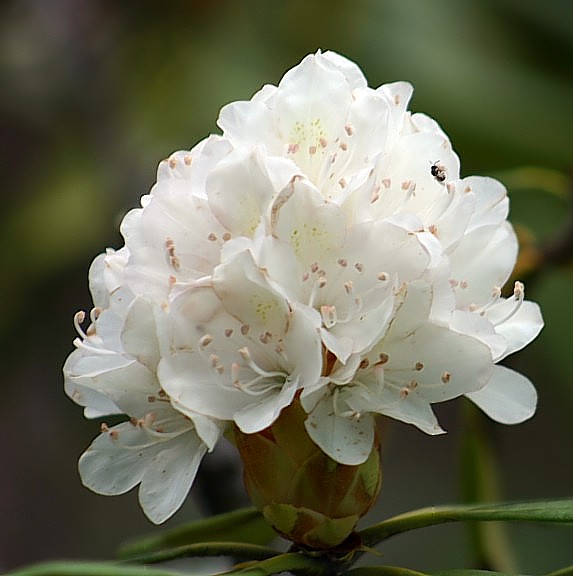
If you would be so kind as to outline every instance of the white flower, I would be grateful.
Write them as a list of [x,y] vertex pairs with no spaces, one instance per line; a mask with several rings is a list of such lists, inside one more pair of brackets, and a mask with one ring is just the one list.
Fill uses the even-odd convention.
[[175,406],[184,413],[199,413],[222,420],[233,421],[246,433],[257,432],[271,425],[284,407],[290,404],[298,390],[319,381],[322,361],[319,331],[320,318],[310,310],[293,308],[288,301],[269,286],[263,273],[256,265],[250,251],[243,250],[217,268],[208,283],[189,288],[174,298],[164,319],[162,343],[163,347],[159,370],[162,385],[169,394]]
[[[403,81],[370,89],[358,66],[333,52],[316,53],[288,72],[277,86],[266,86],[249,101],[225,105],[218,120],[224,135],[209,137],[190,151],[178,151],[160,165],[155,186],[125,218],[121,227],[126,247],[96,259],[90,278],[97,314],[66,365],[66,390],[91,416],[125,413],[132,421],[104,431],[79,462],[84,482],[97,491],[118,494],[141,482],[140,497],[148,516],[159,522],[175,511],[187,493],[202,455],[216,443],[224,426],[235,425],[246,435],[271,427],[282,411],[298,397],[308,416],[305,429],[317,445],[337,462],[354,465],[364,462],[372,450],[376,415],[385,415],[414,425],[429,434],[443,433],[430,405],[465,395],[497,421],[510,424],[523,421],[535,412],[536,392],[528,378],[495,364],[535,339],[543,324],[538,306],[524,300],[523,285],[516,283],[513,297],[500,297],[515,263],[518,242],[507,219],[508,201],[504,187],[490,178],[460,178],[460,164],[447,136],[432,118],[406,110],[413,88]],[[170,476],[171,484],[160,485],[161,474]]]
[[400,304],[387,331],[372,348],[362,355],[356,372],[348,375],[335,364],[330,378],[331,383],[317,393],[302,398],[303,407],[311,414],[306,423],[308,433],[319,446],[333,458],[345,464],[355,465],[364,461],[370,452],[373,438],[372,414],[383,414],[415,425],[429,434],[443,433],[429,404],[445,401],[482,388],[487,382],[493,369],[489,347],[476,338],[456,332],[449,327],[430,322],[429,317],[432,304],[432,286],[423,282],[411,282],[400,295]]
[[149,303],[132,295],[121,283],[126,251],[115,253],[111,251],[95,260],[89,272],[95,307],[92,313],[92,323],[84,334],[79,325],[84,315],[77,315],[77,324],[80,337],[76,342],[77,350],[70,355],[64,367],[66,393],[77,403],[86,407],[86,417],[96,417],[125,414],[130,420],[111,427],[103,423],[101,433],[80,458],[79,470],[84,484],[97,493],[108,495],[122,494],[140,483],[139,500],[147,516],[156,524],[165,521],[181,506],[191,486],[203,455],[214,446],[221,432],[220,425],[201,416],[185,417],[171,406],[168,396],[158,382],[156,375],[159,352],[153,311]]

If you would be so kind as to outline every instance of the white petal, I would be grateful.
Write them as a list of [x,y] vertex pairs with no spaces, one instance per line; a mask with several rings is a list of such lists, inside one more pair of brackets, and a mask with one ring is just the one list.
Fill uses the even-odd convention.
[[496,421],[505,424],[518,424],[528,419],[535,413],[537,401],[537,392],[531,382],[524,376],[503,366],[496,366],[491,378],[485,387],[475,392],[465,394],[471,400],[491,418]]
[[155,322],[153,309],[150,303],[144,301],[140,298],[136,298],[131,304],[123,325],[121,333],[122,341],[125,352],[130,355],[152,371],[155,371],[159,358],[159,353]]
[[235,151],[219,164],[211,173],[207,181],[207,192],[211,208],[217,218],[225,228],[235,235],[253,236],[268,206],[275,196],[295,174],[296,166],[285,159],[264,157],[258,149],[241,149]]
[[312,183],[307,180],[296,178],[277,196],[272,209],[271,231],[274,236],[290,244],[294,252],[304,265],[306,271],[312,263],[323,260],[325,253],[339,249],[344,241],[346,233],[346,221],[343,211],[335,204],[327,202]]
[[[494,360],[499,361],[511,354],[523,348],[537,337],[543,327],[544,324],[539,305],[533,302],[527,301],[522,302],[517,313],[510,315],[517,305],[514,299],[512,298],[505,300],[501,300],[486,311],[486,318],[494,324],[496,332],[505,338],[506,348],[503,354]],[[511,316],[506,320],[502,319],[507,316]]]
[[318,403],[305,422],[305,427],[310,437],[326,454],[339,463],[349,465],[358,465],[366,461],[372,449],[374,437],[374,429],[375,425],[374,418],[369,414],[364,414],[359,418],[340,416],[334,412],[331,394]]
[[321,54],[320,52],[313,57],[322,65],[329,69],[336,70],[344,74],[346,80],[352,89],[366,87],[367,82],[360,68],[353,62],[341,55],[333,51],[327,51]]
[[[413,380],[417,383],[415,391],[429,403],[442,402],[483,387],[490,377],[493,365],[489,347],[476,338],[457,333],[448,328],[429,324],[423,325],[405,338],[387,343],[383,349],[389,355],[389,360],[384,366],[387,380],[391,379],[396,386],[407,388]],[[416,362],[424,367],[419,371],[415,369]]]
[[470,223],[469,229],[491,225],[499,225],[506,219],[509,208],[509,203],[505,187],[498,181],[489,177],[477,176],[472,176],[463,179],[462,184],[466,187],[470,187],[476,197],[477,202],[475,210]]
[[124,422],[99,435],[79,460],[79,471],[84,485],[97,493],[105,495],[116,495],[125,493],[141,482],[139,494],[140,502],[144,511],[152,522],[161,523],[170,517],[181,505],[186,497],[194,478],[200,461],[206,451],[206,447],[197,437],[192,429],[184,430],[174,437],[150,432],[146,429]]
[[104,278],[105,262],[106,254],[99,254],[93,261],[90,267],[89,274],[89,281],[90,289],[95,307],[107,308],[109,304],[109,291]]
[[153,458],[153,464],[147,468],[139,490],[139,501],[145,513],[151,521],[157,524],[163,523],[177,511],[183,503],[195,478],[200,463],[207,449],[205,445],[199,440],[193,432],[188,432],[162,448]]
[[270,426],[278,417],[282,409],[289,405],[292,401],[298,388],[298,379],[294,378],[286,381],[279,389],[271,390],[266,394],[254,402],[249,403],[246,407],[237,412],[234,416],[234,420],[241,431],[247,434],[258,432]]
[[250,252],[244,251],[229,262],[217,267],[213,274],[212,281],[213,287],[223,306],[230,314],[261,335],[266,331],[276,335],[284,333],[290,319],[290,310],[286,300],[274,291]]
[[155,445],[148,446],[149,441],[145,432],[129,423],[123,423],[112,428],[107,432],[100,434],[81,457],[79,461],[79,470],[83,484],[98,494],[111,495],[124,494],[139,483],[143,477],[147,463],[148,454],[145,452],[151,448],[152,453]]
[[382,414],[406,423],[412,424],[424,432],[430,435],[436,435],[446,433],[439,424],[433,411],[426,399],[414,392],[409,394],[407,398],[401,398],[398,393],[394,395],[394,402],[386,404],[377,411]]
[[493,362],[497,362],[506,351],[507,343],[505,338],[497,332],[491,322],[486,318],[478,314],[459,310],[455,310],[451,317],[450,327],[455,331],[472,336],[479,339],[490,347]]
[[452,271],[452,277],[460,283],[455,290],[458,307],[466,307],[472,304],[479,306],[486,304],[491,298],[492,292],[495,288],[503,286],[507,280],[515,264],[518,248],[517,239],[511,225],[507,222],[498,226],[485,226],[475,229],[466,235],[450,254],[450,260]]

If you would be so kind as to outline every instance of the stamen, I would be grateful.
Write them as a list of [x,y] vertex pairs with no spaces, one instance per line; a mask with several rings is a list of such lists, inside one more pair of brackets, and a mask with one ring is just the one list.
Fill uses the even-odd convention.
[[145,415],[139,422],[140,427],[144,427],[149,428],[157,419],[157,414],[154,412],[150,412],[146,414]]
[[[257,376],[247,383],[241,382],[236,377],[236,380],[241,390],[242,390],[256,396],[266,394],[272,386],[273,387],[282,386],[283,382],[287,379],[288,375],[281,371],[266,371],[254,362],[247,347],[244,347],[238,350],[245,363]],[[274,379],[278,377],[281,378],[282,382],[275,382],[274,386],[268,382],[268,379]],[[265,380],[264,384],[258,391],[255,386]],[[238,375],[239,364],[235,371]]]
[[386,364],[389,360],[389,356],[387,353],[381,352],[379,355],[379,359],[376,363],[376,366],[380,366]]
[[323,305],[320,309],[323,322],[326,328],[330,328],[336,324],[337,320],[337,316],[336,307],[332,305]]
[[268,344],[272,339],[272,333],[269,331],[265,331],[264,333],[260,334],[259,338],[260,342],[264,344]]
[[360,363],[359,365],[359,369],[367,369],[370,363],[368,359],[369,358],[363,358]]
[[200,338],[199,343],[201,347],[201,348],[205,348],[213,341],[213,337],[208,334],[206,334]]
[[84,331],[80,325],[85,321],[86,316],[85,311],[81,310],[74,315],[74,326],[77,332],[81,338],[86,339],[88,338],[87,334]]
[[371,194],[370,201],[371,204],[374,204],[380,197],[380,186],[376,186],[373,190]]
[[168,237],[165,242],[170,264],[177,272],[180,267],[180,262],[178,258],[175,253],[175,247],[174,242],[172,238]]
[[99,307],[93,307],[90,313],[90,319],[92,323],[95,323],[102,311],[103,310]]
[[512,298],[514,299],[515,305],[511,311],[503,318],[494,324],[496,327],[512,318],[520,309],[524,300],[525,294],[524,292],[525,288],[523,283],[516,281],[514,285],[514,290]]

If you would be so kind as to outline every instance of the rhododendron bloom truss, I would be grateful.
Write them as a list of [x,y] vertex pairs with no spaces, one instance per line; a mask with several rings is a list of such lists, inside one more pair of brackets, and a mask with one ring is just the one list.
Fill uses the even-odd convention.
[[530,417],[536,409],[536,390],[525,376],[495,364],[535,339],[543,324],[538,305],[525,300],[523,285],[516,282],[513,297],[500,296],[516,262],[517,240],[508,216],[508,198],[502,184],[488,177],[460,177],[460,164],[447,136],[431,117],[407,110],[413,87],[402,81],[371,89],[357,65],[337,54],[316,52],[287,73],[277,86],[266,86],[249,100],[224,106],[218,121],[223,135],[209,137],[190,150],[177,152],[160,164],[156,184],[121,224],[125,247],[97,258],[90,274],[95,313],[65,366],[66,392],[92,416],[123,413],[129,421],[103,431],[79,462],[81,475],[87,486],[106,494],[121,493],[140,483],[140,501],[152,521],[161,522],[176,510],[186,496],[202,456],[214,448],[224,429],[236,426],[242,434],[258,434],[275,425],[284,409],[296,402],[306,414],[304,426],[313,443],[339,464],[355,466],[367,461],[375,443],[375,419],[379,414],[412,424],[428,434],[443,433],[431,405],[465,395],[497,421],[513,425]]

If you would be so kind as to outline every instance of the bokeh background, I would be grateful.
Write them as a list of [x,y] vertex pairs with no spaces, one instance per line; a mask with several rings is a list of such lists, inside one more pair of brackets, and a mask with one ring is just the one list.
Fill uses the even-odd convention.
[[[527,297],[541,302],[547,326],[539,339],[511,363],[535,381],[540,395],[538,415],[526,424],[511,428],[488,423],[459,401],[437,408],[449,435],[430,439],[407,425],[385,423],[384,458],[385,486],[370,521],[413,508],[474,498],[530,499],[573,495],[573,284],[572,263],[573,73],[573,4],[568,0],[210,0],[117,2],[100,0],[3,0],[0,4],[0,199],[0,357],[2,365],[0,415],[0,571],[53,558],[111,558],[119,541],[154,529],[137,506],[136,494],[107,499],[82,488],[76,470],[77,457],[99,431],[63,393],[61,368],[75,336],[71,318],[77,310],[90,308],[86,271],[92,258],[108,246],[120,247],[119,220],[153,184],[157,163],[176,149],[187,149],[216,129],[217,111],[231,100],[247,99],[265,83],[276,83],[287,69],[318,48],[336,50],[359,63],[372,85],[407,79],[416,86],[411,109],[426,112],[440,122],[461,157],[463,175],[486,174],[500,178],[510,190],[513,220],[524,246],[518,274],[527,280]],[[389,541],[375,560],[428,570],[481,564],[509,542],[517,569],[537,573],[573,563],[573,528],[517,526],[502,534],[493,529],[477,534],[457,525],[427,529]],[[241,505],[240,471],[228,445],[207,459],[190,500],[167,525],[174,526],[196,516]],[[477,559],[472,543],[481,535],[495,544]]]

